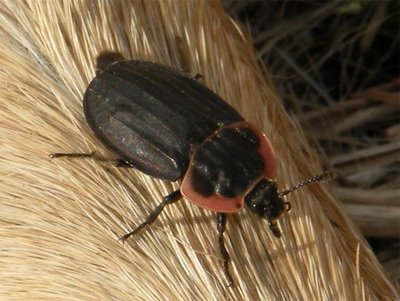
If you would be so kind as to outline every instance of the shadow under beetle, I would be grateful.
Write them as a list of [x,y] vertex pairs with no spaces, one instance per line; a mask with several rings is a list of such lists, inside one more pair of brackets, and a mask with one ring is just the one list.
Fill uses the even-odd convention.
[[[102,52],[97,59],[96,75],[89,85],[84,95],[83,102],[84,114],[90,127],[101,142],[115,153],[119,158],[112,163],[120,167],[133,167],[153,177],[170,181],[183,180],[180,189],[164,197],[162,201],[137,228],[120,238],[124,241],[154,221],[166,205],[173,203],[184,197],[199,206],[216,212],[219,249],[223,258],[223,270],[229,286],[234,283],[228,269],[229,255],[225,247],[223,234],[226,227],[226,214],[240,211],[245,204],[249,209],[267,220],[274,237],[282,236],[277,221],[284,212],[290,210],[290,203],[283,200],[283,196],[302,186],[331,178],[332,174],[328,172],[304,181],[285,191],[278,192],[277,184],[274,180],[276,169],[274,149],[265,135],[257,128],[244,120],[239,113],[216,94],[187,74],[172,68],[151,62],[124,60],[121,54],[113,52]],[[100,161],[93,153],[52,153],[51,158],[66,156],[73,157],[89,157]]]

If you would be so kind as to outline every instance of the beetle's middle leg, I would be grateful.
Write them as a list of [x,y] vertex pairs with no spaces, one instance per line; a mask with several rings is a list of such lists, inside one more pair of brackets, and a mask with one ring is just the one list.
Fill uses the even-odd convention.
[[109,159],[98,156],[97,156],[95,152],[90,152],[92,153],[53,153],[49,154],[49,157],[53,159],[54,158],[66,157],[75,158],[89,158],[93,160],[102,164],[111,164],[117,167],[133,167],[133,165],[128,162],[123,160],[124,159]]
[[233,280],[229,272],[229,263],[230,259],[229,254],[226,249],[224,242],[224,237],[223,235],[226,228],[226,214],[224,213],[217,213],[217,223],[218,241],[219,249],[221,254],[223,258],[223,271],[228,282],[227,286],[232,286],[233,284]]
[[123,242],[127,240],[130,236],[134,235],[137,233],[146,226],[149,225],[154,222],[160,213],[161,213],[165,206],[174,203],[183,197],[180,191],[181,190],[178,190],[164,197],[162,202],[152,211],[143,223],[142,223],[138,226],[132,231],[124,235],[119,239]]

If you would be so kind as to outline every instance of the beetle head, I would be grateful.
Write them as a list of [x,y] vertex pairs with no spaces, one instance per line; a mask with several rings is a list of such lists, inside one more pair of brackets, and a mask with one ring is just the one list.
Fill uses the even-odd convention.
[[337,176],[338,171],[328,171],[308,179],[307,179],[284,191],[278,192],[277,185],[275,181],[266,178],[259,181],[253,189],[248,194],[245,198],[245,202],[249,209],[262,217],[267,219],[269,223],[269,226],[275,237],[281,237],[281,232],[277,224],[277,221],[282,214],[286,211],[288,212],[291,208],[290,202],[284,202],[282,197],[302,187],[310,184],[327,180],[331,180]]
[[281,232],[277,224],[277,221],[282,214],[286,211],[290,211],[290,203],[284,202],[281,196],[278,191],[277,184],[275,181],[268,179],[261,179],[245,198],[245,202],[249,209],[264,218],[268,220],[269,226],[275,237],[281,237]]

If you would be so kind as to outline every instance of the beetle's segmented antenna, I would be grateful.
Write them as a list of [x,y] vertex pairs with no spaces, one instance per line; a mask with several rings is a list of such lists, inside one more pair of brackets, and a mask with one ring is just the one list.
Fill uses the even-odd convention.
[[308,185],[312,183],[324,181],[333,179],[337,176],[338,172],[336,171],[328,171],[313,177],[309,179],[305,180],[290,188],[279,193],[280,198],[281,197],[286,195],[304,186]]

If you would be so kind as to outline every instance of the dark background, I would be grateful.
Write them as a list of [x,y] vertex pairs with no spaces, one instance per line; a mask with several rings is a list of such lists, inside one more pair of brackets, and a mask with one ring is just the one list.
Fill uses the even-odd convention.
[[[334,184],[338,189],[338,196],[344,204],[354,204],[367,210],[369,205],[391,208],[400,206],[400,178],[399,172],[400,150],[394,143],[400,141],[399,58],[400,17],[398,1],[252,1],[236,1],[224,0],[223,4],[227,12],[235,19],[240,21],[244,30],[248,31],[258,52],[259,58],[267,67],[288,112],[302,124],[310,141],[319,151],[324,162],[332,162],[333,166],[344,171]],[[380,231],[379,223],[386,222],[378,215],[375,219],[371,212],[370,228],[360,227],[392,281],[400,288],[400,231],[400,219],[393,223],[394,231]],[[373,198],[363,201],[362,193],[379,194],[399,192],[396,196],[387,199]],[[379,157],[367,155],[378,149],[391,149],[379,153]],[[345,163],[340,159],[349,154],[355,154]],[[357,212],[349,213],[358,224]],[[339,187],[351,192],[343,196]],[[374,231],[374,224],[378,230]]]

